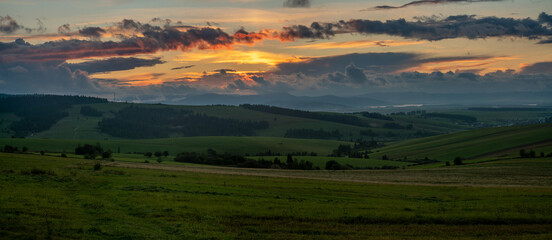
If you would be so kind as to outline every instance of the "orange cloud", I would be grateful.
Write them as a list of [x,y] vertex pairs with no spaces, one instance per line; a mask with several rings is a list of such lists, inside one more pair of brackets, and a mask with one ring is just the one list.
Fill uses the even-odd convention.
[[487,66],[497,62],[520,59],[518,57],[512,56],[510,57],[485,57],[468,59],[456,60],[451,60],[435,61],[424,63],[418,66],[406,69],[401,70],[400,72],[410,72],[414,71],[423,72],[447,71],[466,70],[475,70],[479,72],[485,73],[490,72],[496,69],[495,67],[492,67],[481,69],[481,67]]
[[183,63],[198,62],[202,61],[210,63],[226,63],[249,64],[264,64],[271,67],[284,62],[294,62],[303,61],[303,58],[299,58],[294,56],[284,54],[272,53],[260,51],[246,51],[231,49],[226,50],[203,52],[190,52],[183,54],[176,58],[176,61]]

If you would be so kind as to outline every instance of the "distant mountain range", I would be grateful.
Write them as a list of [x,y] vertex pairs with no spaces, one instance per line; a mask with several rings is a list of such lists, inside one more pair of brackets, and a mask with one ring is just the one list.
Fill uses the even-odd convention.
[[377,100],[366,96],[352,97],[341,97],[329,95],[312,97],[306,96],[297,96],[283,93],[285,94],[246,95],[231,95],[209,94],[190,96],[186,99],[175,102],[169,102],[170,104],[193,105],[210,105],[223,104],[228,105],[251,104],[259,104],[290,108],[303,110],[322,111],[345,111],[354,109],[365,108],[372,106],[388,105],[387,102]]
[[337,112],[358,111],[368,110],[377,107],[383,107],[392,108],[398,105],[414,105],[418,104],[425,105],[448,106],[452,105],[473,106],[514,105],[527,105],[552,106],[552,93],[548,92],[515,92],[493,93],[434,93],[412,92],[390,92],[388,93],[372,93],[359,96],[354,96],[344,97],[331,95],[317,96],[295,96],[288,93],[256,95],[236,95],[206,94],[189,96],[183,100],[162,102],[168,104],[191,105],[214,105],[221,104],[228,105],[251,104],[261,104],[295,109],[315,111],[333,111]]

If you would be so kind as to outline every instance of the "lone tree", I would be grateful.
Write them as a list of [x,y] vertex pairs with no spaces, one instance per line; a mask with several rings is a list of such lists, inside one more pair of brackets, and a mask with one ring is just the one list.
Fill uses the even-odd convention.
[[456,157],[453,162],[455,166],[456,165],[460,165],[464,164],[462,162],[463,159],[460,157]]
[[527,155],[524,149],[521,149],[519,152],[520,157],[525,157]]
[[287,157],[287,161],[286,161],[288,168],[292,168],[294,163],[293,160],[292,155],[288,153]]
[[106,151],[102,153],[102,159],[110,159],[112,156],[112,151],[109,149],[107,150]]
[[338,162],[334,160],[329,160],[331,161],[327,161],[325,165],[325,169],[328,170],[338,170],[342,169],[342,167]]

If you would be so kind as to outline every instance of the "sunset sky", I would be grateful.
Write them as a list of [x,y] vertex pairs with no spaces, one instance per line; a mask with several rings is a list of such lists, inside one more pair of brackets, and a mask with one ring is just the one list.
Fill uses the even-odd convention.
[[211,93],[248,95],[252,94],[285,93],[303,96],[333,95],[349,96],[381,92],[417,92],[440,93],[475,92],[552,91],[552,0],[432,0],[420,1],[398,0],[356,0],[340,1],[318,0],[190,0],[186,1],[92,0],[88,1],[50,0],[0,0],[0,93],[30,93],[83,94],[97,96],[111,96],[115,93],[122,98],[140,101],[158,101],[183,98],[192,94]]

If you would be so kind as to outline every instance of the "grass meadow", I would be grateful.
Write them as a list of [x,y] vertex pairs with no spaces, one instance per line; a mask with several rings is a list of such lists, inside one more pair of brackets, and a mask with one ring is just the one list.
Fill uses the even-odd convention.
[[[442,239],[552,239],[552,189],[550,183],[520,186],[500,185],[503,176],[492,176],[497,170],[519,167],[516,173],[531,172],[535,169],[550,170],[552,158],[533,159],[531,164],[522,159],[516,160],[509,165],[496,161],[476,165],[427,170],[423,175],[431,177],[431,171],[438,175],[440,169],[460,184],[429,184],[415,177],[418,170],[356,171],[351,173],[369,176],[376,174],[394,174],[413,177],[404,184],[384,184],[335,179],[331,180],[315,179],[316,175],[324,176],[333,173],[329,171],[286,171],[299,176],[284,177],[250,176],[244,173],[205,173],[190,171],[171,170],[167,164],[152,164],[166,169],[142,169],[145,164],[112,162],[23,154],[0,154],[0,238],[25,239],[291,239],[376,239],[403,238]],[[485,172],[489,182],[495,182],[499,185],[463,185],[471,176],[460,174],[469,167]],[[303,173],[314,174],[312,179],[302,179]],[[545,171],[542,177],[550,179],[550,171]],[[98,169],[93,166],[98,163],[102,166]],[[274,170],[275,174],[283,172]]]

